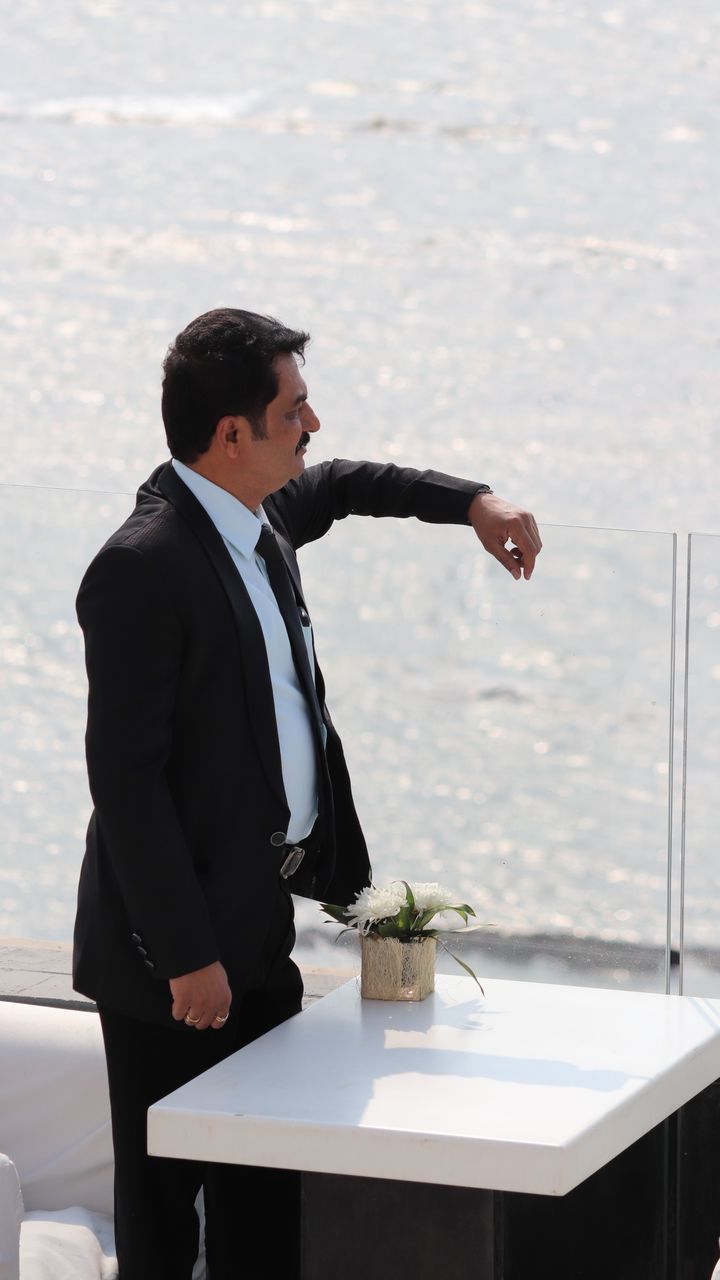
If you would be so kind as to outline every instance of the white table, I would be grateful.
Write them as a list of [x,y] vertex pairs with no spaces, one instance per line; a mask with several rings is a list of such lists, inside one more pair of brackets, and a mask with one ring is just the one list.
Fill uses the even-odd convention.
[[354,980],[150,1108],[149,1147],[151,1154],[298,1169],[311,1173],[543,1195],[564,1196],[720,1077],[720,1002],[699,998],[488,980],[484,999],[470,978],[438,976],[436,993],[418,1005],[362,1001]]

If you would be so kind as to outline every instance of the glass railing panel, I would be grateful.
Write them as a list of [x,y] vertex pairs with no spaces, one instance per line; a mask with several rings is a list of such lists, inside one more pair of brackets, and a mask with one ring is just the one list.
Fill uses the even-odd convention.
[[[668,711],[673,542],[670,536],[545,527],[545,548],[531,583],[515,583],[482,549],[470,530],[406,522],[347,520],[300,556],[331,708],[346,745],[360,815],[368,837],[377,883],[396,876],[447,883],[475,906],[480,920],[494,925],[462,943],[462,953],[480,973],[662,989],[666,903]],[[87,562],[132,506],[132,496],[5,487],[0,488],[0,551],[4,588],[0,617],[2,803],[0,807],[0,935],[63,939],[71,935],[77,879],[90,807],[84,768],[85,675],[73,600]],[[331,944],[317,904],[298,901],[299,957],[307,962],[354,968],[355,952]]]
[[81,637],[75,617],[74,600],[84,570],[95,552],[133,506],[130,495],[0,485],[0,699],[0,936],[66,940],[71,937],[77,881],[90,809],[84,762],[86,687]]
[[[326,674],[330,709],[345,742],[359,811],[369,840],[376,883],[396,877],[444,882],[476,906],[479,919],[495,924],[461,951],[480,973],[663,990],[667,905],[669,715],[674,542],[671,535],[553,527],[543,528],[544,549],[531,583],[517,583],[480,548],[471,531],[395,522],[348,521],[303,554],[307,598],[313,602],[319,657]],[[328,947],[335,927],[321,925],[315,906],[304,902],[297,911],[302,956],[319,964],[356,964],[352,939]]]
[[720,536],[691,534],[690,539],[688,638],[686,784],[684,847],[684,915],[682,971],[682,987],[686,994],[720,997],[720,930],[718,926],[718,905],[720,901],[720,805],[718,799],[720,783]]

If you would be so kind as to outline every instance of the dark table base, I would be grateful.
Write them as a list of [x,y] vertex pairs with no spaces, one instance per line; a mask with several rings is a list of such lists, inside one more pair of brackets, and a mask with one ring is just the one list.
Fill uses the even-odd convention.
[[720,1086],[715,1084],[564,1197],[528,1195],[380,1179],[318,1174],[303,1174],[303,1280],[480,1280],[695,1280],[708,1280],[718,1254],[717,1237],[720,1230]]

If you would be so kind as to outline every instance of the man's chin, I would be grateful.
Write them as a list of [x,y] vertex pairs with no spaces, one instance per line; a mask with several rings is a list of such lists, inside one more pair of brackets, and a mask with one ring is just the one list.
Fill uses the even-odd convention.
[[300,476],[305,471],[305,463],[304,450],[294,455],[291,468],[286,474],[282,482],[277,488],[281,488],[291,480]]

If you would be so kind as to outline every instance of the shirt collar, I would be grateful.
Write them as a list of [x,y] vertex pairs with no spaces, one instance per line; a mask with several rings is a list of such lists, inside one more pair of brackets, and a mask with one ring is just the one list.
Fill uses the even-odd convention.
[[255,514],[227,491],[173,457],[172,467],[203,507],[222,537],[232,544],[237,551],[248,559],[252,559],[263,524],[269,523],[261,505]]

